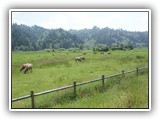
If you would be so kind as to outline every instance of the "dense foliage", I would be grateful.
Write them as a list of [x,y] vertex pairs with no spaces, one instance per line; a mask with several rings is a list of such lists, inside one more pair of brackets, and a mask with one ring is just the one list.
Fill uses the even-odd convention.
[[36,26],[36,25],[31,27],[24,25],[12,24],[12,37],[11,35],[12,41],[12,50],[14,51],[18,50],[29,51],[34,51],[46,49],[62,49],[77,48],[82,49],[87,48],[85,49],[90,49],[94,48],[98,46],[107,46],[111,48],[113,49],[111,50],[122,49],[132,49],[135,47],[147,47],[148,45],[148,32],[133,32],[120,29],[114,30],[116,29],[111,29],[107,27],[101,29],[95,26],[91,29],[73,30],[68,30],[68,31],[61,28],[57,29],[46,29],[42,27]]

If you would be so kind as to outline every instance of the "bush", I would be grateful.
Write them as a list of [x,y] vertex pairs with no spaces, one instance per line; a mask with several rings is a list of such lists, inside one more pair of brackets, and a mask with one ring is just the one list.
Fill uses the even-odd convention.
[[99,51],[100,52],[105,52],[109,51],[109,47],[107,45],[103,44],[99,44],[93,48],[93,52]]
[[132,44],[128,43],[129,44],[113,44],[111,48],[113,50],[132,50],[134,48]]
[[60,48],[57,50],[61,51],[65,51],[66,49],[64,48]]

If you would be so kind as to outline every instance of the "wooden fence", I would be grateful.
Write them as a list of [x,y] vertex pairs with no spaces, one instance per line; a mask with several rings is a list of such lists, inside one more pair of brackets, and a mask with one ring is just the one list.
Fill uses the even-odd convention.
[[38,96],[50,93],[59,91],[64,90],[70,88],[74,87],[73,88],[73,94],[75,99],[76,97],[76,87],[79,86],[86,84],[87,84],[98,81],[102,81],[102,89],[104,90],[106,89],[105,80],[106,79],[122,75],[123,76],[125,74],[131,73],[136,71],[137,75],[139,72],[139,70],[147,69],[149,67],[144,67],[138,68],[138,67],[135,69],[126,71],[122,70],[122,72],[117,74],[109,75],[111,76],[106,76],[106,78],[103,74],[101,78],[93,79],[95,80],[86,81],[81,83],[77,83],[75,80],[72,85],[70,85],[62,87],[49,90],[37,93],[34,93],[34,91],[30,91],[30,95],[28,95],[17,98],[12,99],[12,102],[14,102],[25,99],[30,98],[31,98],[31,104],[32,108],[35,108],[35,103],[34,99],[37,95]]

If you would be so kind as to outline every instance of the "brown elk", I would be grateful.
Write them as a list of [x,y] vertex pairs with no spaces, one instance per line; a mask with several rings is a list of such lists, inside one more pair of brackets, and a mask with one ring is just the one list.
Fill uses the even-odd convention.
[[24,69],[24,73],[28,72],[30,70],[32,73],[32,67],[33,65],[29,63],[25,63],[27,64],[23,64],[20,69],[20,71],[23,71]]
[[82,56],[77,57],[75,58],[76,62],[81,61],[82,62],[84,62],[82,61],[86,59]]

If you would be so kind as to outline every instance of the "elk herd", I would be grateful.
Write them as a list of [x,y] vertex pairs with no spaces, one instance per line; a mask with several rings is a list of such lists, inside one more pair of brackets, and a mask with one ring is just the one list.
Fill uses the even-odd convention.
[[[24,73],[27,73],[28,71],[32,72],[32,68],[33,64],[29,63],[25,63],[27,64],[23,64],[20,69],[20,71],[24,71]],[[75,60],[77,62],[81,61],[80,62],[86,61],[84,60],[86,59],[82,56],[78,56],[80,57],[76,57]]]
[[[33,64],[29,63],[25,63],[27,64],[23,64],[20,69],[20,71],[24,71],[24,73],[27,73],[28,71],[32,72],[32,70]],[[75,62],[81,62],[84,63],[82,62],[86,60],[84,56],[77,56],[79,57],[75,57]],[[110,54],[112,53],[107,53]]]

